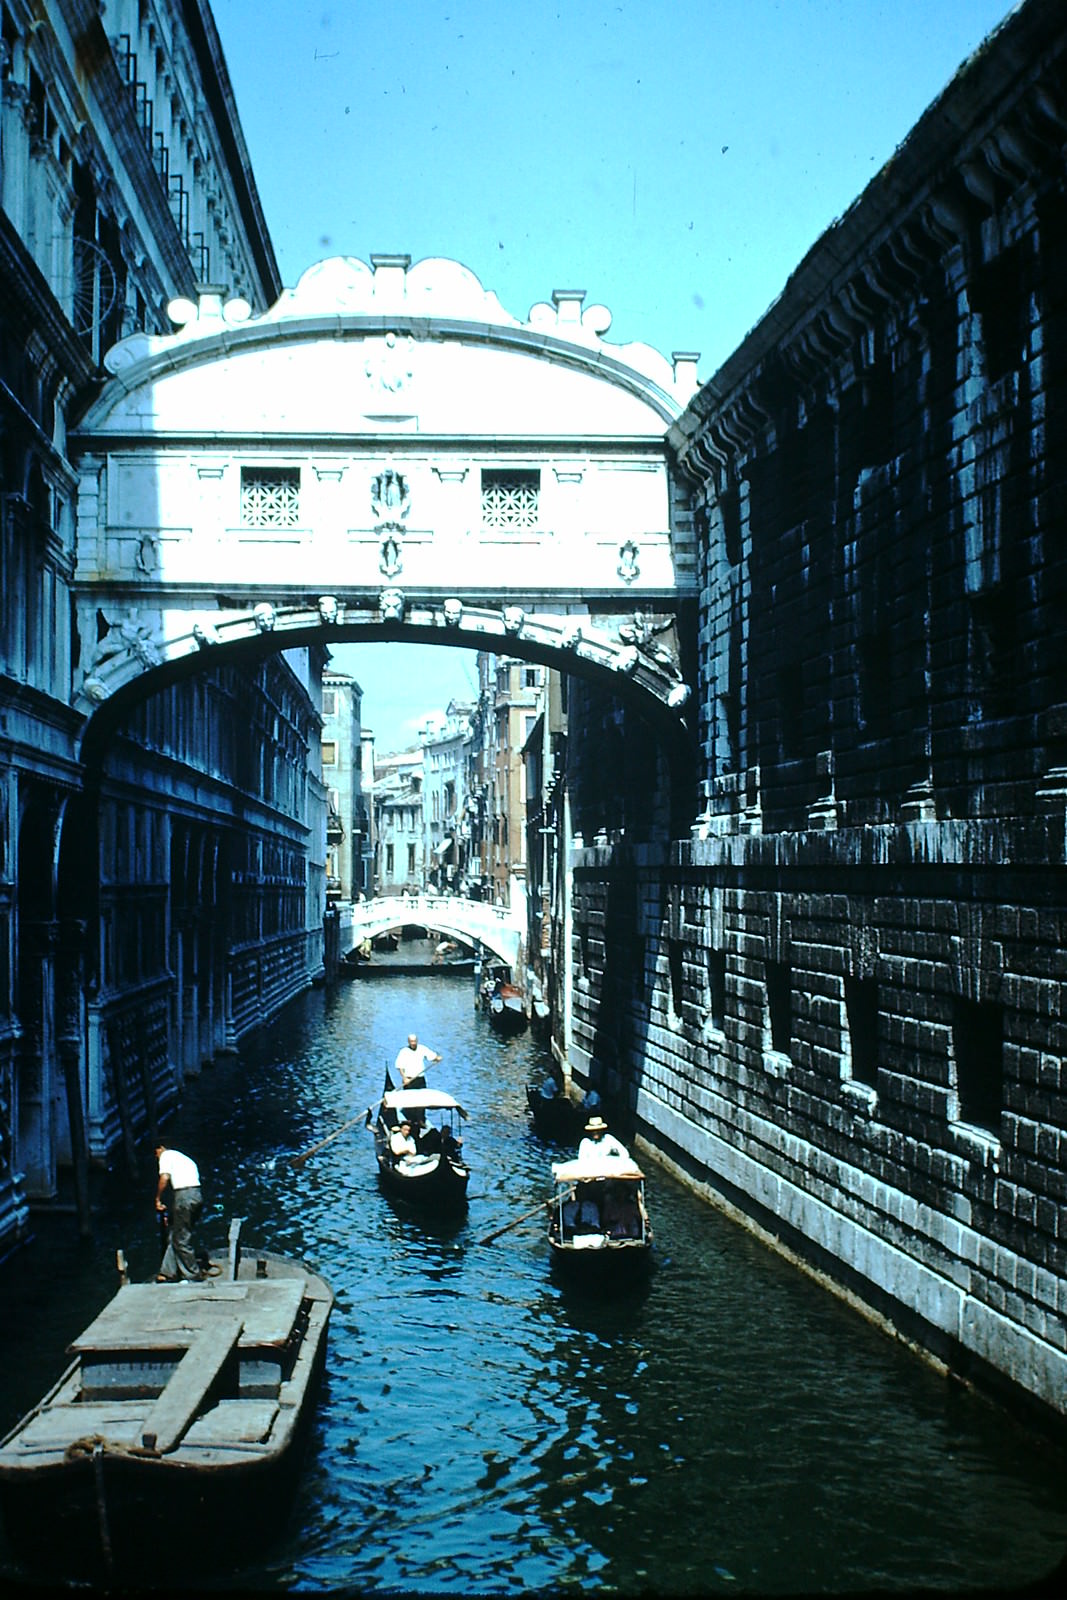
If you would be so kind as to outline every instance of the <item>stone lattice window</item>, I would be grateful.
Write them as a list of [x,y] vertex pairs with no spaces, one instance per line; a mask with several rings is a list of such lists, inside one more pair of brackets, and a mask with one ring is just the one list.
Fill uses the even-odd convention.
[[540,474],[536,471],[497,471],[483,470],[481,479],[482,521],[484,527],[512,530],[532,529],[538,525]]
[[292,527],[297,525],[299,512],[299,488],[300,476],[298,468],[244,467],[241,473],[241,521],[246,526],[259,528]]

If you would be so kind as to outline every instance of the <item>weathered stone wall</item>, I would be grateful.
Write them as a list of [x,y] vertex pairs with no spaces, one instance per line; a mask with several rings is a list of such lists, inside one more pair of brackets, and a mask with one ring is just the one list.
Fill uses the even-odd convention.
[[961,1370],[1004,1378],[1060,1414],[1067,1412],[1067,1073],[1064,1065],[1067,761],[1067,557],[1063,541],[1067,344],[1064,286],[1067,16],[1032,3],[1017,10],[965,68],[858,202],[801,263],[778,302],[670,432],[695,503],[703,582],[698,625],[699,815],[667,845],[626,828],[627,799],[589,782],[596,746],[574,757],[575,817],[597,804],[603,816],[572,857],[574,998],[569,1057],[673,1162]]
[[[930,871],[944,829],[934,822],[860,837],[824,834],[798,867],[793,840],[759,837],[641,847],[621,860],[619,847],[582,850],[574,863],[574,1023],[569,1056],[579,1080],[596,1083],[614,1115],[651,1141],[691,1179],[740,1209],[960,1371],[997,1370],[1057,1409],[1063,1409],[1067,1296],[1063,1247],[1067,1218],[1060,1052],[1048,1046],[1059,1019],[1048,1015],[1067,919],[1039,883],[1007,865],[958,901],[959,870]],[[1012,997],[1003,1053],[1003,1106],[996,1129],[962,1119],[958,1086],[959,1004],[976,991]],[[992,1026],[1002,1001],[982,1015]],[[784,989],[784,1019],[773,1014]]]

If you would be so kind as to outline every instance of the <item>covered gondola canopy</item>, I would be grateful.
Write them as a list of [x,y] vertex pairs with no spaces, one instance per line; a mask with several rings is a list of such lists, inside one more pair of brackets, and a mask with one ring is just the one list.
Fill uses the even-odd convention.
[[387,1091],[383,1097],[382,1104],[384,1108],[401,1116],[406,1113],[416,1111],[422,1112],[440,1110],[457,1111],[461,1118],[466,1119],[468,1114],[455,1098],[446,1092],[432,1088],[412,1088]]
[[624,1160],[618,1157],[605,1156],[598,1160],[587,1158],[570,1160],[553,1164],[552,1171],[556,1183],[568,1185],[607,1179],[615,1179],[629,1181],[641,1181],[645,1177],[642,1171],[631,1159]]

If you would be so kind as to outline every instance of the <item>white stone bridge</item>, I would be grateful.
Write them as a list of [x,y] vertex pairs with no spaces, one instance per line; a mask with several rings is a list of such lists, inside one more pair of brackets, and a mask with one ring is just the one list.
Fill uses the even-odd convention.
[[520,323],[458,262],[376,256],[321,261],[259,318],[215,289],[169,308],[178,330],[166,336],[134,334],[113,347],[104,361],[112,376],[69,441],[79,472],[76,595],[78,633],[72,704],[88,717],[88,745],[122,717],[125,708],[179,677],[268,651],[356,642],[433,642],[507,653],[599,681],[671,730],[684,724],[690,692],[680,657],[679,608],[697,600],[695,542],[687,489],[673,476],[667,432],[696,388],[696,358],[604,341],[611,314],[576,291],[557,291]]
[[502,907],[454,896],[438,895],[403,895],[394,897],[381,897],[358,903],[352,907],[353,946],[366,939],[411,925],[421,927],[485,947],[513,969],[519,965],[525,937],[525,913],[521,903],[514,907]]

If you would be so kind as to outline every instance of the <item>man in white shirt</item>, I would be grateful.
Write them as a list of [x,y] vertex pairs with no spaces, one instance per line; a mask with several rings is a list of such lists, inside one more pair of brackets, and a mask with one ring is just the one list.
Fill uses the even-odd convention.
[[406,1120],[400,1123],[398,1127],[394,1129],[390,1137],[390,1149],[392,1154],[398,1161],[408,1157],[413,1157],[418,1153],[410,1122]]
[[594,1116],[585,1125],[585,1135],[579,1144],[578,1157],[580,1161],[588,1160],[599,1162],[608,1159],[630,1160],[628,1149],[617,1139],[608,1133],[606,1123],[598,1116]]
[[[155,1204],[156,1212],[169,1215],[169,1234],[167,1246],[156,1281],[174,1281],[180,1278],[199,1281],[205,1276],[192,1245],[192,1231],[203,1209],[198,1168],[191,1158],[160,1141],[155,1146],[159,1175]],[[171,1192],[168,1205],[163,1199],[168,1186]]]
[[436,1063],[442,1059],[440,1055],[428,1047],[419,1044],[416,1033],[409,1033],[406,1047],[398,1052],[395,1062],[395,1068],[400,1078],[402,1088],[419,1088],[426,1087],[424,1073],[426,1065]]

